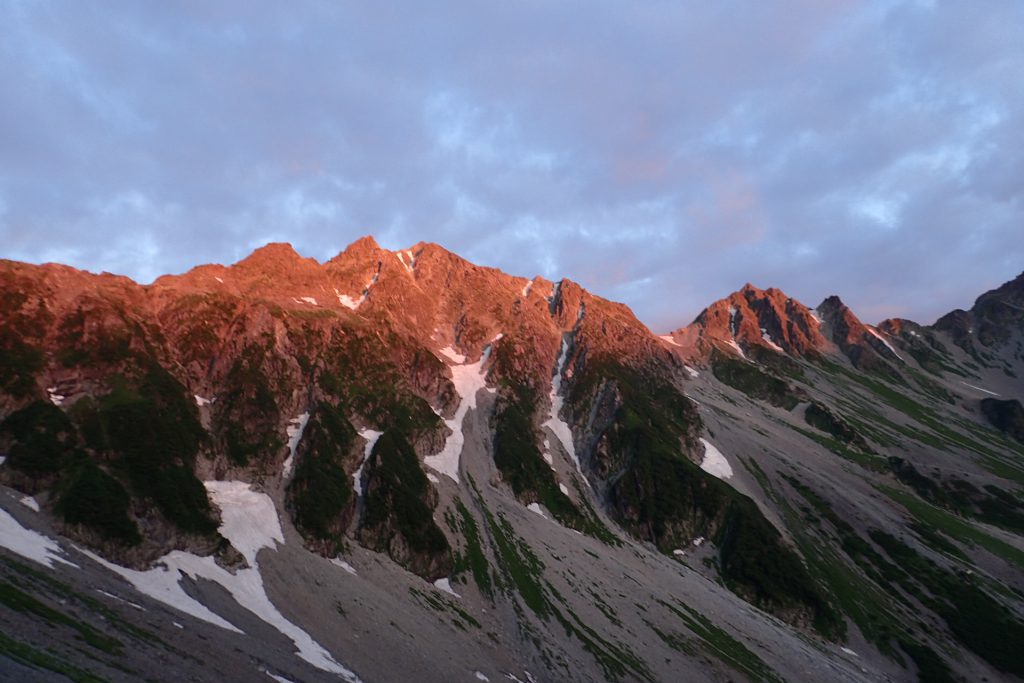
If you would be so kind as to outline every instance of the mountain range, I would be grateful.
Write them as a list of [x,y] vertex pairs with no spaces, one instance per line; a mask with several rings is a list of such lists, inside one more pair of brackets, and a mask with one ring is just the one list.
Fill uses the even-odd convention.
[[594,295],[570,280],[525,279],[473,264],[433,243],[390,252],[366,236],[324,264],[301,256],[287,244],[269,244],[231,266],[205,265],[146,284],[54,264],[0,263],[0,612],[0,678],[13,680],[544,681],[990,681],[1024,678],[1024,274],[927,326],[899,318],[866,325],[835,295],[811,308],[779,291],[749,285],[705,308],[689,326],[658,336],[625,306]]

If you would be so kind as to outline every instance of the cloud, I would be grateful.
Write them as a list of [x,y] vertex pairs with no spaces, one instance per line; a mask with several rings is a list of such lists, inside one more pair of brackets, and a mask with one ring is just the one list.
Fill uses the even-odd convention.
[[264,240],[288,240],[302,253],[328,259],[359,235],[371,233],[392,249],[432,240],[478,262],[525,276],[566,277],[632,306],[643,320],[660,331],[686,323],[706,304],[747,282],[780,287],[811,305],[836,292],[868,320],[895,313],[928,322],[1023,269],[1024,90],[1024,8],[1016,2],[938,3],[890,0],[697,3],[527,2],[484,7],[476,3],[291,3],[288,7],[245,3],[84,3],[0,0],[0,80],[6,84],[0,132],[0,256],[32,261],[59,260],[147,280],[203,262],[237,260]]

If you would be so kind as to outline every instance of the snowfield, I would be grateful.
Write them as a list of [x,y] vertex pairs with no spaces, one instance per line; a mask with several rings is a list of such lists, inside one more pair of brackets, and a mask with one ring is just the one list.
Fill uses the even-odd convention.
[[283,466],[283,476],[285,480],[290,479],[294,464],[294,459],[297,446],[301,439],[309,419],[309,413],[305,412],[289,421],[286,431],[286,435],[288,442],[289,455],[286,459]]
[[362,475],[363,469],[370,457],[373,449],[377,441],[383,432],[370,429],[365,429],[358,432],[360,436],[366,440],[363,457],[353,475],[353,488],[357,496],[363,496],[362,485]]
[[560,394],[563,374],[568,359],[569,347],[569,341],[568,336],[563,336],[561,351],[557,362],[549,396],[551,406],[549,418],[542,426],[551,430],[559,441],[572,462],[584,483],[589,486],[589,482],[584,475],[578,458],[575,451],[572,432],[567,423],[559,417],[565,401]]
[[115,565],[88,551],[80,551],[125,578],[140,592],[183,612],[236,633],[243,632],[187,594],[179,583],[183,576],[208,579],[222,585],[239,604],[292,640],[297,649],[297,656],[322,670],[337,674],[350,683],[360,681],[356,675],[338,662],[306,632],[285,618],[272,603],[266,593],[256,557],[261,548],[273,548],[284,539],[273,501],[265,494],[253,491],[248,483],[237,481],[209,481],[203,482],[212,500],[221,509],[222,523],[218,530],[242,554],[249,566],[231,573],[217,564],[213,557],[201,557],[182,551],[173,551],[159,560],[155,568],[144,571],[138,571]]
[[446,475],[457,483],[459,482],[459,461],[465,442],[465,436],[463,430],[463,422],[469,410],[475,409],[477,392],[482,389],[492,390],[486,388],[486,375],[482,370],[489,357],[493,343],[503,336],[499,333],[485,348],[480,358],[476,363],[451,366],[454,387],[461,400],[453,418],[444,422],[451,431],[442,450],[438,453],[425,458],[424,463],[440,474]]
[[704,458],[700,466],[702,470],[712,475],[721,479],[727,479],[733,477],[733,471],[729,463],[723,454],[713,445],[705,439],[701,437],[700,441],[705,446],[705,453]]
[[39,533],[23,527],[14,517],[4,510],[0,508],[0,545],[25,558],[52,568],[55,561],[77,568],[79,566],[63,558],[64,552],[57,542]]

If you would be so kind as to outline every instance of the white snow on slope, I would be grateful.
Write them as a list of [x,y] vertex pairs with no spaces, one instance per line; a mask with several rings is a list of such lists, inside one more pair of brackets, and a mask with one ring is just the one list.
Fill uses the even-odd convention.
[[881,341],[899,360],[903,361],[903,359],[890,343],[877,330],[870,326],[866,326],[867,330],[875,337]]
[[[451,431],[442,450],[437,454],[425,457],[424,463],[439,473],[448,476],[456,482],[460,481],[458,473],[460,457],[465,441],[463,430],[464,419],[469,410],[476,408],[476,395],[479,390],[486,389],[486,375],[483,371],[483,367],[489,357],[493,343],[503,336],[499,333],[485,348],[481,357],[476,363],[451,366],[454,387],[461,400],[453,418],[444,421]],[[487,389],[493,393],[494,389]]]
[[666,342],[675,346],[682,346],[677,343],[671,335],[662,335],[658,337]]
[[994,396],[1000,396],[1000,394],[991,391],[968,383],[963,381],[959,382],[968,387],[985,393]]
[[248,483],[239,481],[206,481],[204,485],[213,501],[221,510],[221,524],[218,530],[243,556],[251,567],[256,567],[256,556],[259,550],[265,547],[273,549],[277,543],[284,543],[284,539],[275,507],[268,495],[253,490]]
[[57,542],[39,533],[24,527],[12,516],[6,510],[0,509],[0,545],[25,558],[52,568],[55,561],[77,568],[79,566],[61,557],[64,553]]
[[289,454],[283,465],[283,479],[289,479],[293,471],[295,453],[309,419],[309,413],[305,412],[290,420],[286,430],[286,434],[288,441]]
[[572,432],[567,423],[561,419],[560,414],[565,401],[560,394],[563,373],[568,360],[569,346],[569,337],[564,334],[560,355],[557,362],[549,396],[551,406],[549,419],[541,425],[551,430],[555,435],[570,458],[583,481],[589,486],[589,482],[583,474],[580,463],[575,451]]
[[159,559],[153,568],[145,571],[134,570],[111,563],[99,556],[83,548],[77,550],[108,569],[123,577],[141,593],[194,617],[237,633],[243,632],[207,608],[184,591],[179,582],[183,574],[194,576],[209,576],[223,571],[210,556],[202,558],[180,551],[173,551]]
[[333,558],[329,561],[333,564],[340,567],[352,575],[356,576],[358,575],[356,569],[352,565],[345,561],[339,558]]
[[684,365],[684,368],[691,378],[695,379],[700,377],[700,372],[693,368],[687,365]]
[[466,357],[454,350],[452,346],[447,346],[439,350],[441,354],[456,364],[464,364],[466,361]]
[[57,386],[47,388],[49,399],[54,405],[58,406],[62,405],[63,401],[65,400],[65,396],[61,395],[57,393]]
[[781,353],[784,353],[784,350],[778,345],[774,342],[768,333],[765,328],[761,328],[762,339],[773,349]]
[[534,502],[527,505],[527,509],[532,512],[548,520],[548,518],[543,509],[538,503]]
[[350,309],[355,310],[358,306],[362,299],[356,300],[347,295],[342,294],[334,287],[334,292],[340,304]]
[[474,673],[476,678],[481,681],[488,682],[490,681],[489,677],[488,677],[483,673],[479,671],[475,671]]
[[370,456],[375,445],[382,432],[367,428],[358,432],[361,437],[366,440],[363,457],[353,475],[353,488],[357,496],[362,496],[362,475],[363,469]]
[[366,284],[363,289],[360,298],[356,300],[347,295],[340,294],[335,287],[334,292],[341,304],[353,310],[355,310],[366,301],[371,287],[378,282],[379,276],[379,267],[370,280]]
[[225,281],[221,278],[216,276],[213,278],[220,283],[223,284],[224,282]]
[[745,359],[747,358],[743,350],[734,339],[727,341],[727,345],[734,349],[739,356]]
[[337,674],[350,683],[359,681],[357,676],[339,663],[307,633],[284,617],[271,602],[265,591],[256,556],[260,549],[284,542],[275,506],[269,496],[252,490],[248,483],[236,481],[206,481],[205,485],[213,501],[221,509],[222,523],[218,530],[243,555],[250,566],[233,574],[216,564],[212,557],[200,557],[180,551],[173,551],[157,562],[163,566],[141,572],[114,565],[87,551],[83,552],[125,578],[141,592],[184,612],[229,630],[241,633],[239,629],[212,612],[185,592],[178,582],[183,574],[213,581],[224,587],[240,605],[278,630],[295,644],[298,656],[319,669]]
[[461,599],[461,596],[455,592],[451,586],[450,581],[448,577],[437,579],[433,584],[436,588],[457,598]]
[[304,296],[306,297],[301,297],[301,300],[306,303],[316,306],[319,305],[316,299],[312,297]]
[[415,258],[411,250],[404,250],[406,251],[395,252],[395,255],[409,273],[413,272],[415,265]]
[[267,670],[266,675],[279,683],[295,683],[292,681],[282,676],[274,674],[268,671]]
[[205,398],[197,394],[193,396],[195,401],[198,407],[203,407],[212,404],[213,400]]
[[569,492],[569,490],[565,484],[560,482],[559,484],[559,488],[560,490],[563,494],[568,496]]
[[19,502],[26,507],[36,512],[40,512],[40,507],[38,503],[34,497],[26,495],[19,499]]
[[529,280],[522,290],[521,295],[524,297],[528,297],[534,283],[534,280]]
[[823,324],[823,319],[817,309],[809,309],[810,316],[820,325]]
[[700,441],[705,447],[705,453],[704,458],[700,466],[702,470],[712,475],[721,479],[727,479],[733,476],[733,471],[729,463],[722,453],[713,445],[705,439],[701,437]]
[[105,596],[118,601],[126,604],[140,611],[147,611],[144,607],[114,594],[101,589],[96,589],[97,592]]
[[736,324],[736,317],[738,310],[735,306],[729,306],[729,327],[730,333],[734,338],[738,332],[738,328]]

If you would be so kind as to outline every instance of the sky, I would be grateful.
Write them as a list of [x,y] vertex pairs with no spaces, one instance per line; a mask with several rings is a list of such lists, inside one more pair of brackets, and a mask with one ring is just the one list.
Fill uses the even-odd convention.
[[927,1],[759,0],[615,2],[559,0],[509,2],[129,1],[95,3],[0,0],[0,258],[67,264],[128,275],[142,282],[208,262],[233,263],[268,241],[289,241],[301,254],[325,261],[366,233],[391,250],[434,241],[472,261],[526,277],[571,278],[599,295],[627,303],[656,332],[690,323],[705,305],[749,283],[780,289],[812,306],[837,293],[867,322],[899,315],[927,323],[1024,271],[1024,4],[1016,0]]

